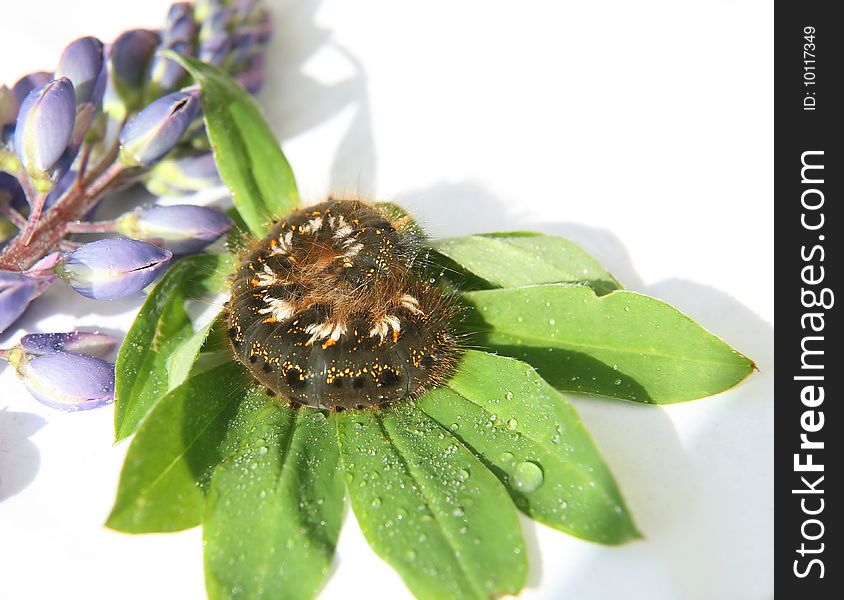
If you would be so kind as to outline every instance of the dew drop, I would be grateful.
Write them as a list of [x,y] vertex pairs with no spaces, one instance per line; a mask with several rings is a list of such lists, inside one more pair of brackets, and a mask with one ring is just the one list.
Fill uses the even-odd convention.
[[457,431],[459,428],[459,424],[457,423],[452,423],[449,428],[452,431]]
[[513,392],[509,391],[505,394],[505,396],[506,400],[511,401],[513,400],[514,396]]
[[508,452],[503,452],[499,457],[499,461],[505,465],[510,465],[514,463],[515,457],[512,453]]
[[374,508],[380,508],[382,501],[380,497],[376,497],[371,501],[371,506]]
[[458,479],[461,481],[465,481],[465,480],[469,479],[470,475],[469,471],[465,469],[460,469],[457,474]]
[[524,492],[531,492],[539,488],[542,484],[544,480],[544,476],[541,468],[535,462],[525,461],[517,464],[514,468],[511,477],[514,484],[517,489]]
[[508,426],[510,430],[515,430],[518,426],[518,422],[515,418],[511,418],[508,422]]

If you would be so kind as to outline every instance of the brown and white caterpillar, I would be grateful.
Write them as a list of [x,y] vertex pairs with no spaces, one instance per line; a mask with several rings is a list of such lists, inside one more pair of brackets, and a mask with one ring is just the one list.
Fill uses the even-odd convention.
[[248,246],[233,277],[226,316],[229,340],[236,356],[262,385],[293,404],[337,410],[378,406],[417,396],[444,380],[452,371],[457,356],[457,339],[452,329],[454,306],[424,273],[423,261],[418,260],[423,240],[421,230],[406,218],[395,216],[378,206],[359,201],[332,199],[295,212],[274,223],[265,239]]

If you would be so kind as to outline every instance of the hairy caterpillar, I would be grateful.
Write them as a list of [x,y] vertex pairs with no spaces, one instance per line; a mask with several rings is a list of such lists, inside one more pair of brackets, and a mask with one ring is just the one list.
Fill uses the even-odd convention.
[[229,340],[236,356],[262,385],[294,404],[337,410],[378,406],[417,396],[443,380],[452,370],[457,354],[456,337],[452,331],[453,305],[425,275],[419,256],[423,233],[406,218],[392,216],[383,208],[358,201],[331,199],[293,213],[274,223],[266,237],[245,250],[234,276],[226,315]]

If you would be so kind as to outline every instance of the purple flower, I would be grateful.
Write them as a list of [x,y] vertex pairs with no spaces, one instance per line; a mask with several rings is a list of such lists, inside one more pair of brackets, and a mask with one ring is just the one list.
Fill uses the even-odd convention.
[[[165,26],[161,33],[161,49],[168,49],[185,56],[193,56],[194,38],[197,26],[193,16],[193,8],[190,2],[178,2],[171,5]],[[186,76],[184,69],[171,59],[165,57],[159,52],[154,56],[150,69],[149,80],[150,88],[147,97],[154,97],[175,89]]]
[[216,33],[201,41],[198,53],[198,58],[202,61],[217,66],[221,66],[233,47],[232,41],[230,37],[227,33]]
[[63,279],[77,292],[86,297],[99,300],[112,300],[122,298],[138,292],[151,283],[162,271],[173,257],[171,252],[145,242],[126,239],[103,239],[89,243],[66,255],[56,266],[56,272]]
[[114,365],[99,358],[66,352],[59,352],[33,357],[23,354],[10,360],[29,391],[40,402],[51,407],[69,411],[84,410],[95,408],[114,401]]
[[105,83],[103,45],[99,40],[93,37],[84,37],[76,40],[67,46],[61,56],[55,74],[55,78],[66,77],[72,82],[76,95],[77,104],[90,103],[97,105],[101,101]]
[[196,23],[193,16],[193,6],[191,2],[176,2],[170,6],[162,34],[164,38],[165,43],[180,42],[192,42],[196,31]]
[[15,123],[17,116],[18,108],[18,104],[13,91],[4,85],[0,85],[0,143],[2,143],[2,129]]
[[116,39],[111,46],[109,57],[110,70],[113,83],[116,90],[128,110],[133,111],[140,107],[149,64],[160,41],[159,34],[154,31],[142,29],[126,31]]
[[142,239],[162,239],[167,247],[177,254],[185,254],[197,252],[218,238],[231,228],[233,223],[230,218],[220,211],[206,207],[191,205],[173,205],[169,206],[155,206],[137,211],[129,212],[117,219],[118,231],[130,237]]
[[[36,183],[50,180],[51,171],[68,148],[74,128],[76,116],[76,97],[72,83],[66,78],[60,78],[33,90],[27,95],[20,107],[14,137],[16,151],[23,167]],[[42,184],[41,191],[46,191]]]
[[0,270],[0,333],[17,320],[32,300],[42,293],[55,279],[54,277],[33,277],[22,273]]
[[157,163],[146,177],[145,184],[148,190],[153,194],[159,196],[175,196],[193,193],[200,190],[222,185],[212,153],[203,154],[178,158],[167,158]]
[[18,105],[20,105],[29,93],[34,89],[42,86],[54,79],[53,74],[46,72],[35,72],[24,76],[17,81],[12,88]]
[[0,206],[10,206],[19,211],[25,208],[27,205],[25,194],[16,177],[9,173],[0,171]]
[[97,332],[84,332],[77,331],[64,333],[32,333],[23,336],[20,341],[20,346],[25,353],[32,356],[38,356],[60,352],[69,352],[99,357],[105,357],[115,349],[118,344],[118,339],[110,335]]
[[177,92],[155,100],[129,121],[120,133],[120,161],[129,166],[150,166],[174,148],[197,114],[199,103],[198,93]]

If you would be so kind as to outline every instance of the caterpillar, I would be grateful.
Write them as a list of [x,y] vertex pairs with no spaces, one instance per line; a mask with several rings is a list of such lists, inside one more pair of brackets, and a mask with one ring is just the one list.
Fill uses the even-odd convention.
[[426,274],[420,255],[424,236],[419,227],[381,207],[357,200],[333,199],[296,211],[273,223],[266,237],[244,249],[231,281],[231,297],[226,306],[227,335],[235,356],[266,389],[293,404],[333,410],[381,406],[415,397],[446,379],[452,370],[458,354],[457,339],[453,331],[454,305]]

